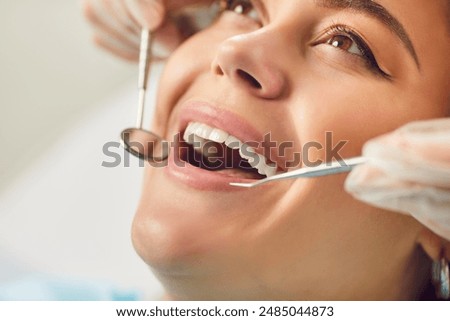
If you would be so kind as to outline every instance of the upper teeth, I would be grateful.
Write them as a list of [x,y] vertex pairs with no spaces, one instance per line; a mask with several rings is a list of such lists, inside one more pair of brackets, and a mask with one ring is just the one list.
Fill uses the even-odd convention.
[[259,174],[270,177],[276,174],[277,169],[275,164],[268,164],[266,157],[258,153],[252,148],[235,137],[220,129],[211,127],[202,123],[192,122],[187,125],[183,138],[187,143],[192,145],[199,151],[205,153],[203,147],[207,140],[222,144],[223,143],[228,147],[234,149],[239,149],[240,155],[243,158],[247,160],[252,167],[257,169]]

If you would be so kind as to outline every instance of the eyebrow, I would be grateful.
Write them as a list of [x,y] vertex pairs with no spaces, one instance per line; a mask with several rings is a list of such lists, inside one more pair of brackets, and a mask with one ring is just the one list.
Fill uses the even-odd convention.
[[344,9],[351,10],[371,16],[381,22],[390,29],[393,33],[397,35],[411,55],[420,70],[420,63],[414,46],[403,25],[385,8],[381,5],[372,0],[316,0],[316,5],[327,8]]

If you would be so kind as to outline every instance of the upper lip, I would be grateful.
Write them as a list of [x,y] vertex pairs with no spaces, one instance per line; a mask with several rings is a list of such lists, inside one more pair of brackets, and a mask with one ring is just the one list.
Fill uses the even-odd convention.
[[185,130],[190,122],[199,122],[223,130],[229,134],[238,138],[241,142],[246,143],[253,142],[256,153],[263,155],[272,162],[274,162],[281,171],[285,171],[286,167],[282,157],[278,156],[277,149],[272,147],[268,155],[268,148],[264,148],[264,138],[263,134],[242,117],[231,111],[226,109],[217,107],[208,102],[199,100],[189,100],[180,105],[180,115],[178,131],[180,134]]

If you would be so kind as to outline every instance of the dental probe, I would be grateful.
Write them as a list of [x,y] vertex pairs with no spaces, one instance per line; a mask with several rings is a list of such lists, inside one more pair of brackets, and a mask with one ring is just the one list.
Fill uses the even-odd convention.
[[276,175],[260,180],[250,183],[230,183],[231,186],[250,188],[265,184],[271,182],[288,179],[302,178],[313,177],[317,177],[337,174],[351,171],[355,166],[363,164],[367,162],[367,158],[363,157],[356,157],[354,158],[344,159],[340,161],[337,161],[320,165],[316,167],[301,168],[293,171],[280,174]]

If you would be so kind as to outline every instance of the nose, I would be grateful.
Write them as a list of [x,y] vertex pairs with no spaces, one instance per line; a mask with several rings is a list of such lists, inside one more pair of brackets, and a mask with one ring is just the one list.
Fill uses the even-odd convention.
[[250,92],[254,95],[266,99],[276,99],[281,96],[286,88],[286,79],[281,69],[277,64],[278,59],[273,59],[277,56],[276,45],[273,41],[274,37],[269,37],[260,33],[256,32],[243,35],[240,35],[229,38],[221,43],[211,66],[212,72],[219,77],[228,77],[233,84]]

